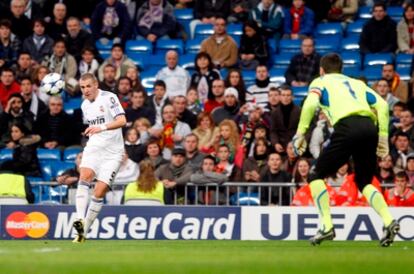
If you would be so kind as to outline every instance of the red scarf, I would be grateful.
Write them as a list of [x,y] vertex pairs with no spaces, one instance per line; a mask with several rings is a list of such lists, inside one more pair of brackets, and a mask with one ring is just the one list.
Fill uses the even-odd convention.
[[305,8],[303,7],[299,8],[301,9],[296,9],[295,7],[291,7],[290,12],[291,15],[293,19],[292,30],[292,34],[294,34],[299,33],[300,29],[301,17],[303,16]]
[[165,147],[171,149],[174,147],[174,141],[172,137],[173,133],[174,135],[175,122],[171,122],[173,123],[165,123],[164,126],[162,134],[162,137],[160,141],[160,145],[163,149]]

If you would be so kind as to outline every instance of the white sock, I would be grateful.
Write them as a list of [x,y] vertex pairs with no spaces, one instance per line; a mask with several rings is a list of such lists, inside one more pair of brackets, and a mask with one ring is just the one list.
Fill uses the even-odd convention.
[[94,196],[92,196],[90,204],[86,215],[85,224],[85,234],[86,236],[90,227],[93,223],[101,210],[103,203],[103,198],[97,198]]
[[83,181],[79,181],[76,193],[76,208],[77,218],[80,219],[84,220],[85,218],[86,211],[89,200],[89,192],[90,184],[87,182]]

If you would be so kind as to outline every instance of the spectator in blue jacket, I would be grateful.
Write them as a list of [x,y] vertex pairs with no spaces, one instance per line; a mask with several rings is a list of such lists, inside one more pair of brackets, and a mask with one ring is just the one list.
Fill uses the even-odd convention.
[[277,42],[282,35],[283,29],[283,11],[281,7],[272,0],[262,0],[255,8],[251,10],[249,16],[249,20],[256,21],[261,30],[262,34],[267,38],[275,38]]
[[169,36],[174,36],[177,29],[177,22],[173,14],[174,8],[168,1],[158,0],[147,0],[140,8],[137,13],[137,17],[138,35],[143,37],[152,42],[156,42],[160,38],[166,38]]
[[131,21],[126,7],[124,4],[117,0],[105,0],[98,4],[95,9],[92,15],[91,20],[91,28],[93,36],[95,40],[100,40],[104,44],[108,43],[108,40],[114,40],[113,43],[123,43],[129,38]]
[[284,28],[285,38],[296,39],[307,37],[312,35],[314,28],[314,12],[310,9],[306,7],[304,0],[293,0],[292,8],[285,10],[285,15]]

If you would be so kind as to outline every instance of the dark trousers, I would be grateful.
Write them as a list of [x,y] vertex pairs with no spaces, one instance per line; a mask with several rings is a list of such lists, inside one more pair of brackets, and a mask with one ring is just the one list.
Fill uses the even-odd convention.
[[360,191],[368,184],[370,184],[374,175],[377,161],[376,154],[376,150],[378,142],[378,129],[372,120],[368,117],[356,116],[352,116],[340,120],[334,127],[334,131],[330,139],[330,143],[322,152],[317,160],[314,173],[311,176],[311,180],[319,179],[323,179],[336,173],[341,166],[348,162],[349,158],[352,156],[355,172],[355,180]]

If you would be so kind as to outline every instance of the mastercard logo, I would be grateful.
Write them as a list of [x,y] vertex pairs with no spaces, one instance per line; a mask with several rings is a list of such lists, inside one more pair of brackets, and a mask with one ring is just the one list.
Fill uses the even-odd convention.
[[27,214],[19,211],[20,212],[14,212],[7,217],[5,225],[7,233],[11,236],[15,238],[22,238],[26,237],[35,238],[40,238],[44,236],[48,233],[50,227],[50,223],[48,217],[44,214],[40,212],[32,212]]

